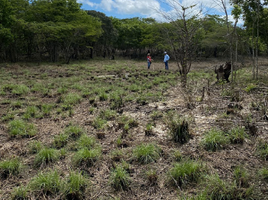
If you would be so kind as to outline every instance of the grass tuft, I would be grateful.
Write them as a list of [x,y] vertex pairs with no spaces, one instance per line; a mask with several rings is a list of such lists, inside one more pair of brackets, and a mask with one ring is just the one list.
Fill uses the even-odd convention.
[[179,163],[175,163],[173,168],[170,169],[168,173],[169,181],[172,185],[181,187],[193,182],[193,183],[197,183],[197,182],[201,176],[204,172],[205,171],[203,166],[201,163],[194,161],[190,160],[186,160]]
[[7,178],[9,176],[14,175],[14,176],[19,174],[22,168],[22,164],[20,162],[18,158],[13,158],[13,159],[2,161],[0,163],[0,173],[2,178]]
[[110,183],[112,187],[116,190],[127,190],[129,189],[130,181],[130,177],[126,170],[121,166],[117,166],[111,173],[110,178]]
[[31,179],[30,183],[29,184],[30,189],[35,193],[36,193],[39,195],[50,195],[59,193],[60,190],[62,185],[62,181],[58,172],[59,171],[54,170],[54,171],[51,170],[45,173],[41,172]]
[[138,146],[133,150],[133,154],[137,161],[141,163],[142,164],[146,164],[152,162],[156,162],[157,160],[160,156],[160,149],[156,146],[153,144],[145,144],[147,145],[142,144]]
[[29,124],[21,120],[12,120],[8,125],[8,130],[11,137],[17,137],[15,136],[26,137],[31,137],[36,135],[36,130],[33,124]]
[[42,149],[41,149],[36,156],[34,161],[34,165],[37,167],[39,167],[44,166],[48,164],[56,161],[57,159],[58,161],[59,156],[58,151],[54,149],[50,148],[46,148],[46,147]]
[[228,144],[229,144],[229,138],[226,136],[224,134],[221,130],[213,129],[211,129],[206,133],[204,138],[202,139],[201,144],[206,150],[210,151],[214,151],[222,149]]

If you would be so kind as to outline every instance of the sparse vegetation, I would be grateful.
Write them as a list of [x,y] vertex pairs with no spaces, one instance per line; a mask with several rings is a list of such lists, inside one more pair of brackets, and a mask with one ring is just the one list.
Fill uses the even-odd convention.
[[[77,62],[66,65],[61,63],[49,64],[19,63],[14,64],[0,63],[0,138],[1,142],[0,147],[0,199],[11,199],[115,199],[148,199],[162,196],[167,199],[199,200],[220,199],[265,199],[267,195],[268,173],[266,162],[268,156],[267,139],[265,132],[267,121],[267,79],[264,75],[267,71],[265,62],[260,62],[265,65],[260,67],[261,72],[258,81],[251,81],[251,69],[246,65],[238,69],[235,84],[222,83],[215,84],[216,79],[213,70],[207,67],[212,64],[194,63],[185,91],[180,88],[180,73],[176,70],[172,59],[169,71],[163,70],[163,64],[157,61],[153,63],[155,69],[147,70],[144,62],[133,60],[112,60],[95,58],[95,60]],[[234,106],[232,115],[225,112],[229,105]],[[239,90],[239,98],[234,97]],[[16,158],[19,163],[12,160]],[[216,172],[220,175],[212,175]],[[46,57],[46,53],[41,56]]]

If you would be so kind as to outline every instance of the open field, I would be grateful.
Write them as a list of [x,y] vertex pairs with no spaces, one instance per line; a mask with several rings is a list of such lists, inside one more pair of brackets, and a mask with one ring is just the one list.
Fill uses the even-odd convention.
[[163,62],[152,63],[151,70],[147,70],[147,63],[127,60],[96,60],[66,65],[43,64],[39,66],[31,64],[0,64],[0,199],[118,199],[268,199],[268,111],[268,60],[260,59],[260,81],[252,81],[250,64],[247,63],[236,71],[236,84],[226,83],[215,84],[216,80],[213,65],[218,64],[217,60],[207,62],[193,63],[186,90],[180,87],[180,76],[174,63],[170,63],[170,71],[165,71]]

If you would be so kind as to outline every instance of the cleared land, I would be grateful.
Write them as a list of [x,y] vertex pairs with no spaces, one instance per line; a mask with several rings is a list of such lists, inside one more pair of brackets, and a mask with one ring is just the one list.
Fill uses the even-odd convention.
[[268,91],[267,60],[263,59],[260,62],[260,81],[253,81],[251,77],[251,68],[249,63],[239,67],[236,73],[236,83],[232,86],[231,82],[215,84],[216,80],[213,66],[220,61],[194,63],[188,78],[187,90],[180,88],[180,76],[175,64],[171,62],[169,71],[164,71],[164,63],[152,63],[151,70],[147,70],[146,62],[139,62],[123,60],[108,61],[100,60],[65,65],[1,64],[0,69],[0,199],[209,199],[267,199],[268,193],[267,185],[268,173],[267,163],[268,153]]

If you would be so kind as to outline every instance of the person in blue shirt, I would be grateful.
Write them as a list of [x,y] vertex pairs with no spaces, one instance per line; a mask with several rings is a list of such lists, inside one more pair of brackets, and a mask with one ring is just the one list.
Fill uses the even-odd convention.
[[164,57],[165,69],[168,70],[169,69],[168,65],[168,61],[170,58],[168,54],[166,53],[168,52],[164,52],[165,56]]

